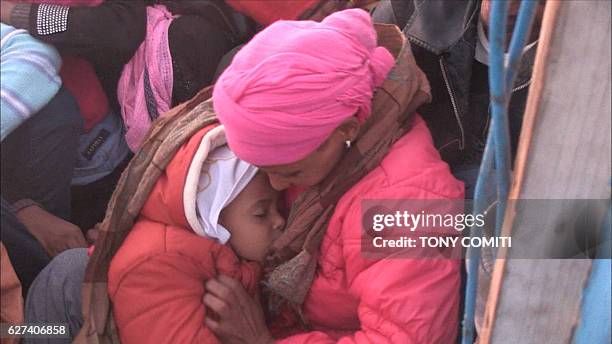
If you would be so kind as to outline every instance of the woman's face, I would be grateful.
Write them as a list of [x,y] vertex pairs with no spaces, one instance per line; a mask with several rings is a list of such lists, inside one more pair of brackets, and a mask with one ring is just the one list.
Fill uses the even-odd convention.
[[303,159],[293,163],[281,165],[267,166],[259,166],[260,170],[267,174],[271,185],[275,190],[283,190],[291,186],[309,187],[319,184],[330,172],[339,161],[347,149],[346,145],[346,141],[351,141],[356,138],[359,130],[359,123],[355,117],[351,117],[342,123],[337,129],[333,131],[329,138],[313,152]]

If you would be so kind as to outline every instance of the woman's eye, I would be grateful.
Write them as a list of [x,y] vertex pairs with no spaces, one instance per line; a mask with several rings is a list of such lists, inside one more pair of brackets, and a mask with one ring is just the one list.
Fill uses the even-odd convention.
[[264,212],[257,212],[259,213],[255,213],[254,216],[257,217],[262,218],[266,217],[266,213]]

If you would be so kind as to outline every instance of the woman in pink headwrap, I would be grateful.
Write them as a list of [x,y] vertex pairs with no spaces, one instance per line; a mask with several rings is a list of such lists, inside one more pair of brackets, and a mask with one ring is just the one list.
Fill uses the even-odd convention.
[[[376,44],[394,39],[389,27],[376,31],[367,12],[355,9],[334,13],[320,23],[309,21],[278,21],[254,37],[237,55],[215,85],[213,96],[214,109],[225,128],[228,144],[237,156],[266,172],[273,187],[286,192],[291,209],[285,232],[272,246],[265,264],[265,308],[271,319],[272,335],[266,327],[261,305],[249,297],[240,284],[227,278],[213,279],[206,283],[208,293],[203,302],[219,315],[205,324],[224,340],[234,342],[271,342],[273,336],[282,343],[451,343],[456,339],[459,310],[460,261],[448,259],[369,259],[362,254],[362,199],[463,199],[463,184],[454,178],[434,147],[428,128],[414,109],[430,99],[428,82],[416,65],[403,36],[395,31],[403,45],[403,49],[386,49]],[[281,323],[287,319],[288,309],[295,315],[291,333],[283,332]]]

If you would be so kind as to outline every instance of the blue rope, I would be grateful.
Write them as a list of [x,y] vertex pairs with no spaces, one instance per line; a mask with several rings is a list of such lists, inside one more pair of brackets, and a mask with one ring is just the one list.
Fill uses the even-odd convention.
[[[496,218],[496,235],[500,234],[506,207],[510,184],[510,138],[508,124],[507,109],[513,84],[516,77],[523,49],[527,40],[537,5],[537,1],[522,1],[510,45],[507,69],[504,64],[505,52],[505,34],[507,21],[509,2],[494,0],[491,5],[489,32],[490,37],[489,68],[489,79],[491,102],[491,128],[488,135],[475,189],[473,214],[480,214],[486,209],[486,193],[485,182],[492,173],[493,163],[495,164],[496,187],[498,203]],[[474,320],[478,279],[478,267],[480,263],[480,248],[470,248],[464,312],[462,344],[473,344],[475,332]],[[470,235],[473,237],[479,234],[477,230],[472,230]]]
[[[475,332],[475,327],[474,322],[476,299],[478,280],[478,267],[480,263],[480,247],[470,247],[468,251],[468,264],[467,268],[468,272],[465,295],[465,305],[463,325],[462,344],[472,344]],[[474,199],[473,214],[479,214],[483,212],[485,208],[485,197],[484,177],[490,173],[493,165],[493,151],[492,147],[494,138],[493,135],[488,135],[475,189]],[[477,230],[473,230],[469,233],[471,237],[478,236]]]
[[[538,1],[522,1],[510,44],[508,56],[508,65],[504,66],[503,56],[504,46],[491,47],[491,51],[502,57],[501,64],[494,67],[499,74],[490,74],[490,83],[494,77],[505,82],[500,104],[493,104],[492,115],[496,119],[492,122],[494,130],[496,153],[495,157],[497,177],[498,203],[496,218],[496,235],[500,236],[509,192],[510,182],[511,157],[510,148],[510,140],[507,110],[516,76],[520,65],[523,49],[526,45]],[[498,35],[505,36],[505,30],[498,32],[496,27],[491,36]],[[495,40],[496,44],[504,40]],[[502,88],[501,84],[495,86]]]
[[506,93],[508,96],[507,102],[510,95],[508,91],[512,89],[517,75],[524,47],[527,43],[528,38],[537,7],[538,1],[523,1],[520,8],[510,44],[509,49],[508,67],[506,77]]
[[489,79],[492,124],[489,135],[494,135],[495,170],[497,190],[497,198],[499,202],[497,207],[496,232],[502,225],[507,196],[509,192],[510,166],[509,132],[507,115],[508,91],[505,67],[504,65],[505,51],[505,41],[508,9],[509,5],[509,1],[495,1],[491,3],[490,23],[489,30],[490,37],[489,42],[490,46],[489,59]]

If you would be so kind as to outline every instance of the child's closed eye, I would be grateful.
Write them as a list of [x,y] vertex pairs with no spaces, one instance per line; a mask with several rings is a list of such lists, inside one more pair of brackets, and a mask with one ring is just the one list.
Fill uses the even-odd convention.
[[252,214],[256,217],[261,218],[265,218],[267,216],[267,212],[264,210],[259,210],[261,211],[257,211]]

